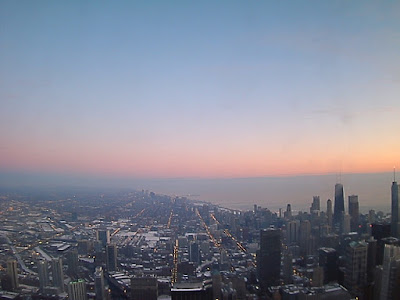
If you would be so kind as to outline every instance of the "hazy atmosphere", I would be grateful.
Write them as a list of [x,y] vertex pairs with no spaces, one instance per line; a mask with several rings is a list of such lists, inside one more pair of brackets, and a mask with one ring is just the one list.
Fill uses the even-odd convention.
[[[2,1],[0,5],[0,24],[1,28],[0,83],[0,169],[8,184],[25,185],[26,174],[32,177],[74,178],[82,184],[104,178],[114,181],[136,178],[135,188],[154,188],[173,193],[191,191],[190,182],[194,179],[218,179],[289,176],[304,175],[389,172],[399,161],[399,141],[397,132],[400,124],[399,79],[400,27],[399,4],[395,2],[333,1],[316,1],[296,3],[223,1],[219,2],[151,1],[147,2],[60,2]],[[220,187],[214,192],[193,190],[207,200],[235,205],[236,201]],[[260,193],[246,192],[249,204],[277,197],[264,190]],[[318,188],[307,190],[307,195],[322,193],[336,183],[337,175],[332,175],[320,192]],[[189,179],[183,188],[167,180],[172,178]],[[291,198],[293,189],[282,190],[281,199]],[[159,178],[168,183],[168,188],[157,184]],[[387,189],[391,179],[385,176],[386,184],[381,189]],[[379,198],[370,195],[371,203]]]

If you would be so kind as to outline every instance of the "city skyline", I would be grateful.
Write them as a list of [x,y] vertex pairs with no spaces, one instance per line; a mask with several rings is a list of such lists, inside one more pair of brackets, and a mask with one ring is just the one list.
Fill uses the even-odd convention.
[[106,3],[3,1],[0,5],[1,44],[0,67],[0,135],[2,142],[0,149],[0,171],[7,174],[20,173],[149,178],[223,178],[277,176],[295,176],[301,174],[354,173],[370,173],[386,171],[399,164],[398,151],[400,144],[396,131],[400,124],[398,114],[400,110],[398,85],[400,65],[398,61],[400,25],[399,4],[388,2],[373,3],[340,1],[296,3],[184,2]]

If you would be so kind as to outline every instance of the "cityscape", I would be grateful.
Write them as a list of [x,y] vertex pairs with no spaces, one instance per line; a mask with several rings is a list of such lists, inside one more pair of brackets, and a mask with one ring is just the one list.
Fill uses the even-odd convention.
[[400,1],[331,0],[327,1],[154,0],[140,1],[123,0],[107,1],[0,0],[0,299],[53,300],[400,300],[400,194],[396,169],[400,164],[400,58]]
[[399,184],[394,180],[391,189],[391,214],[370,210],[368,214],[360,214],[358,195],[348,195],[348,212],[344,209],[345,197],[343,184],[337,183],[334,187],[334,197],[327,199],[327,211],[321,210],[320,196],[311,197],[309,211],[293,213],[290,202],[276,213],[255,204],[252,211],[235,210],[184,197],[162,195],[149,191],[98,191],[90,189],[69,189],[6,191],[1,192],[0,256],[1,266],[1,299],[182,299],[398,299],[400,295],[398,281],[400,277],[400,231]]

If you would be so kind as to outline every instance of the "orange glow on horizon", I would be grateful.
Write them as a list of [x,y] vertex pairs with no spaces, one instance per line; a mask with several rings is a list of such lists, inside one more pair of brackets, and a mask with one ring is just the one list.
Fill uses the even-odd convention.
[[296,157],[284,156],[267,156],[246,155],[236,156],[233,152],[231,155],[219,156],[208,154],[201,157],[197,155],[187,153],[185,157],[182,153],[174,155],[169,154],[162,156],[155,153],[142,153],[135,155],[121,151],[118,156],[106,151],[100,151],[93,153],[86,151],[63,153],[54,152],[42,153],[34,151],[27,153],[21,150],[14,149],[0,160],[1,169],[41,172],[74,173],[119,176],[131,176],[149,178],[175,178],[179,177],[210,178],[223,178],[276,176],[290,176],[312,174],[347,173],[371,173],[388,171],[396,160],[394,153],[372,157],[370,153],[366,153],[349,156],[344,156],[340,159],[335,158],[333,154],[322,157],[303,154],[299,153]]

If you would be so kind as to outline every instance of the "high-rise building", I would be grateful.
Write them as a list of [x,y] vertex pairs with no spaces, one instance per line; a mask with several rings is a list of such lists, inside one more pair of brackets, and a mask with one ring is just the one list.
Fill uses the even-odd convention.
[[324,271],[323,267],[319,266],[318,266],[313,269],[312,284],[313,287],[319,287],[323,286],[324,278]]
[[400,247],[392,245],[385,245],[383,263],[382,268],[382,276],[380,298],[382,300],[389,300],[400,299],[400,290],[398,286],[398,281],[400,277]]
[[68,269],[68,274],[73,277],[77,277],[78,273],[78,261],[79,263],[78,255],[78,251],[74,249],[74,250],[67,252],[66,257]]
[[399,215],[400,217],[399,194],[399,186],[396,181],[393,181],[391,189],[391,235],[394,237],[399,238],[400,232],[400,223]]
[[342,220],[340,228],[341,228],[341,232],[342,234],[346,234],[350,232],[351,228],[351,216],[347,214],[345,214],[342,216]]
[[105,288],[104,279],[104,274],[103,270],[101,266],[97,266],[95,270],[94,278],[95,280],[95,290],[96,300],[106,300]]
[[260,231],[260,248],[257,254],[257,269],[259,278],[262,284],[267,287],[278,284],[280,277],[281,255],[281,231],[278,229],[274,229],[270,228],[268,229],[264,229]]
[[318,196],[313,196],[313,201],[310,209],[310,213],[317,212],[315,211],[320,211],[320,197]]
[[285,251],[283,254],[283,279],[285,284],[289,284],[292,283],[293,269],[293,258],[292,254],[288,251]]
[[299,241],[300,229],[300,221],[298,220],[292,220],[294,221],[289,221],[287,224],[287,229],[286,227],[287,233],[287,239],[286,243],[289,245],[295,243],[296,243]]
[[358,196],[356,195],[350,195],[348,198],[348,200],[349,214],[351,218],[350,221],[350,228],[352,232],[358,231],[359,221],[359,205]]
[[68,299],[75,300],[87,300],[86,284],[84,280],[80,279],[76,280],[78,281],[70,281],[67,287],[68,295]]
[[346,260],[345,269],[344,285],[353,295],[358,296],[362,295],[366,286],[367,282],[367,260],[368,246],[366,242],[362,242],[352,241],[347,247],[345,257]]
[[43,292],[45,287],[49,285],[49,281],[48,266],[47,260],[40,260],[37,265],[38,269],[39,284],[40,292]]
[[384,257],[384,253],[385,245],[389,245],[400,246],[400,239],[394,237],[388,236],[390,237],[386,237],[379,240],[377,240],[377,245],[376,260],[376,264],[378,265],[382,265],[383,263]]
[[110,231],[107,229],[98,229],[96,235],[97,241],[100,241],[103,247],[110,243]]
[[195,264],[199,264],[200,262],[200,253],[199,246],[197,242],[191,242],[189,245],[189,261],[195,263]]
[[157,300],[158,296],[158,283],[157,278],[153,277],[135,277],[131,278],[131,299],[134,300],[139,300],[143,299],[150,300]]
[[327,222],[330,227],[332,227],[333,218],[332,203],[332,202],[329,198],[327,201]]
[[321,248],[318,250],[319,256],[319,266],[323,267],[324,273],[324,282],[325,284],[330,282],[337,281],[338,277],[338,255],[336,250],[332,248],[327,248],[323,247],[325,248]]
[[13,259],[11,259],[7,261],[7,274],[9,277],[11,281],[11,289],[14,290],[18,289],[19,285],[18,274],[17,261]]
[[53,286],[58,288],[61,293],[64,292],[64,278],[63,269],[62,258],[60,257],[61,258],[56,258],[52,259],[52,270]]
[[376,265],[377,247],[377,239],[376,241],[373,237],[369,237],[371,238],[367,240],[366,241],[368,245],[367,262],[367,279],[368,283],[370,283],[374,282]]
[[370,224],[375,223],[376,217],[376,215],[375,210],[371,210],[373,209],[369,210],[368,219],[368,221]]
[[339,183],[338,182],[335,186],[335,195],[334,210],[333,221],[333,225],[337,227],[340,227],[344,213],[344,194],[343,185]]
[[287,204],[287,208],[285,212],[284,213],[284,217],[288,219],[291,219],[292,217],[291,204]]
[[175,283],[171,289],[171,300],[209,300],[213,299],[213,289],[211,284],[204,282],[182,282],[180,283]]
[[117,246],[114,244],[110,244],[106,246],[106,263],[107,271],[109,272],[118,270],[117,259]]
[[309,220],[302,220],[300,224],[299,244],[300,248],[300,253],[302,256],[311,255],[313,250],[312,247],[311,226],[311,224]]

